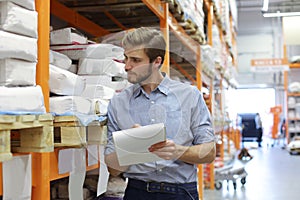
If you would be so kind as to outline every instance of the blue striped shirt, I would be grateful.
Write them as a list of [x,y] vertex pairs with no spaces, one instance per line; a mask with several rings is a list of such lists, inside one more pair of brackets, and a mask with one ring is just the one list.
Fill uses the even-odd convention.
[[[156,89],[148,95],[139,84],[132,85],[111,99],[108,109],[108,143],[105,149],[105,155],[115,152],[112,136],[112,132],[130,128],[135,124],[139,124],[142,126],[157,123],[165,123],[167,138],[174,141],[177,144],[188,146],[211,142],[215,140],[214,132],[212,128],[210,114],[201,93],[196,87],[169,79],[166,75],[163,80]],[[189,164],[179,160],[162,160],[155,162],[133,165],[124,173],[125,177],[137,179],[145,181],[169,182],[182,183],[197,181],[197,165]]]

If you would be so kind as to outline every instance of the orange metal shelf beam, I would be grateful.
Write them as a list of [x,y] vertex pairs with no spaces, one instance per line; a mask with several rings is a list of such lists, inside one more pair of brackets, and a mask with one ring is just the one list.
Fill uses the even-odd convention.
[[300,68],[300,63],[293,63],[288,66],[291,68]]
[[71,25],[80,29],[92,35],[92,36],[99,37],[110,33],[110,32],[98,25],[86,18],[69,8],[60,3],[56,0],[51,0],[50,9],[52,14],[63,20],[67,22]]
[[162,20],[163,19],[165,19],[165,14],[164,14],[165,12],[163,4],[160,0],[142,0],[143,3],[154,13]]
[[173,65],[187,78],[191,81],[192,81],[193,86],[196,82],[196,80],[188,73],[177,63],[176,62],[175,60],[171,58],[170,60]]

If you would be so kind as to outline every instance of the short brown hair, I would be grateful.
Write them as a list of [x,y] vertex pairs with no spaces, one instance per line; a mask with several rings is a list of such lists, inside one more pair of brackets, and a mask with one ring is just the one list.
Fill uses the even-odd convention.
[[134,29],[133,31],[129,31],[122,41],[122,45],[124,49],[128,49],[133,48],[140,46],[145,49],[144,50],[144,51],[149,58],[150,59],[150,63],[153,62],[159,55],[162,59],[161,65],[163,63],[166,49],[166,43],[164,38],[160,31],[157,30],[153,28],[143,27],[139,27],[141,28]]

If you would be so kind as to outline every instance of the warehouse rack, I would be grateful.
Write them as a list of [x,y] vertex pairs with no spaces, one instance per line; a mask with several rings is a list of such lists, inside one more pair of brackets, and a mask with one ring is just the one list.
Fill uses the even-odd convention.
[[[38,61],[36,73],[36,84],[41,86],[44,97],[45,107],[49,112],[49,87],[48,83],[49,77],[49,55],[50,43],[49,39],[50,25],[50,15],[57,17],[70,25],[80,29],[93,37],[100,37],[111,32],[78,13],[80,8],[71,9],[57,0],[35,0],[36,5],[36,9],[38,13]],[[144,4],[153,12],[158,19],[159,26],[163,31],[167,44],[167,51],[170,51],[170,35],[172,34],[197,57],[195,69],[189,72],[187,68],[182,66],[174,61],[167,53],[162,71],[170,74],[170,64],[177,67],[181,73],[189,79],[200,89],[204,85],[208,87],[210,94],[206,100],[212,114],[214,110],[214,103],[215,99],[214,94],[215,77],[207,75],[201,71],[201,56],[200,43],[204,42],[204,38],[190,34],[182,24],[177,21],[176,17],[169,12],[169,1],[151,0],[143,0],[139,2]],[[53,152],[31,153],[32,157],[32,199],[36,200],[45,199],[50,199],[50,181],[65,177],[68,177],[69,173],[63,174],[58,174],[58,151],[64,148],[55,148]],[[217,23],[220,30],[220,36],[222,43],[225,47],[227,52],[232,58],[236,66],[236,53],[234,49],[235,45],[235,31],[231,22],[231,27],[233,38],[233,44],[228,44],[223,38],[224,31],[218,17],[215,12],[214,2],[210,0],[204,0],[204,5],[207,12],[207,34],[208,44],[213,46],[212,33],[212,25]],[[222,124],[218,129],[217,134],[221,134],[222,141],[224,134],[228,134],[230,140],[238,141],[235,135],[236,130],[222,127]],[[198,168],[199,180],[199,195],[203,199],[203,169],[201,164]],[[222,90],[224,80],[223,73],[227,66],[222,66],[218,72],[218,87]],[[106,16],[116,24],[120,29],[125,30],[125,26],[113,16],[106,11]],[[213,189],[214,185],[214,163],[210,164],[210,188]],[[100,167],[100,163],[91,166],[87,166],[87,170],[95,169]],[[2,185],[2,173],[0,173],[0,195],[3,194]],[[221,145],[218,149],[222,158],[224,146]],[[14,153],[13,156],[24,155],[23,153]],[[223,110],[221,102],[218,109]],[[0,169],[2,172],[2,163]]]

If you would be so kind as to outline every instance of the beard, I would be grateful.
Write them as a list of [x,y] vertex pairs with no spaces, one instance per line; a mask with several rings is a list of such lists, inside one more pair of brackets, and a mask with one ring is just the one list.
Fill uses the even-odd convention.
[[147,68],[142,71],[138,70],[138,72],[137,73],[132,71],[128,71],[127,74],[128,81],[133,84],[140,83],[142,86],[142,82],[146,81],[152,74],[152,64],[153,63],[149,64]]

